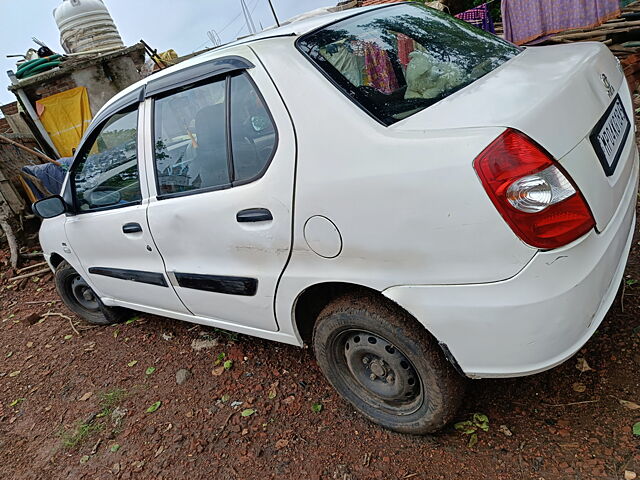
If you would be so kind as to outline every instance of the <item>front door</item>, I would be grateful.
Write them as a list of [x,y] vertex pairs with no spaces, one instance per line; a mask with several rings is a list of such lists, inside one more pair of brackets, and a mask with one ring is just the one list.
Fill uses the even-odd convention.
[[278,330],[274,312],[274,300],[278,281],[288,259],[291,243],[292,204],[295,169],[295,143],[293,129],[285,108],[269,77],[258,66],[245,71],[235,71],[149,100],[153,104],[153,134],[155,179],[149,182],[151,191],[147,217],[153,238],[165,262],[167,274],[180,298],[193,314],[221,327],[237,325],[272,331]]
[[66,218],[65,229],[69,245],[75,252],[84,270],[84,276],[101,298],[118,302],[134,308],[138,306],[153,307],[175,312],[188,313],[166,278],[161,257],[153,245],[146,219],[145,176],[141,176],[138,161],[139,127],[138,102],[114,114],[92,132],[80,148],[77,159],[72,168],[67,188],[71,188],[76,213]]

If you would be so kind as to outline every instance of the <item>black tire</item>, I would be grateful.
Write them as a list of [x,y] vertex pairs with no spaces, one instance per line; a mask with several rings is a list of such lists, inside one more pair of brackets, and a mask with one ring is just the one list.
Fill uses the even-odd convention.
[[388,429],[409,434],[428,434],[441,428],[453,418],[463,397],[465,381],[445,358],[435,339],[412,317],[395,305],[365,293],[347,295],[334,300],[321,311],[314,328],[313,344],[319,366],[332,386],[366,418]]
[[126,309],[114,307],[108,307],[104,305],[100,299],[72,266],[65,261],[62,261],[55,270],[55,284],[59,295],[66,306],[71,310],[90,324],[99,325],[107,325],[120,322],[126,320],[132,313]]

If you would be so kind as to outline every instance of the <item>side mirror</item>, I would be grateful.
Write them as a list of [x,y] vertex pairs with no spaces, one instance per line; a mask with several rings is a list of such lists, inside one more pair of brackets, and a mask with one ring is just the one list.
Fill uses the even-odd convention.
[[87,200],[92,207],[104,207],[114,205],[120,203],[121,199],[121,195],[120,190],[104,187],[99,189],[94,190],[87,194],[85,194],[85,200]]
[[43,219],[52,218],[60,215],[66,211],[66,205],[63,199],[58,195],[57,195],[39,200],[32,205],[32,211],[39,217]]

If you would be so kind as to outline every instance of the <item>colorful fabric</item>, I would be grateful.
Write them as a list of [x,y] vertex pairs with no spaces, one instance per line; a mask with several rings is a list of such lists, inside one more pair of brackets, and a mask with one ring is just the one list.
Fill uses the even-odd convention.
[[398,58],[401,64],[406,67],[410,60],[409,55],[414,49],[414,41],[409,37],[403,34],[397,34],[398,52]]
[[365,70],[368,78],[366,84],[371,86],[381,92],[387,94],[391,93],[399,88],[398,82],[392,65],[387,53],[374,43],[368,42],[365,45]]
[[502,14],[505,36],[507,40],[519,45],[529,43],[544,36],[570,29],[579,28],[592,28],[620,15],[620,0],[502,0]]
[[475,26],[491,33],[495,33],[494,24],[489,11],[488,4],[486,3],[455,15],[455,17],[465,21]]

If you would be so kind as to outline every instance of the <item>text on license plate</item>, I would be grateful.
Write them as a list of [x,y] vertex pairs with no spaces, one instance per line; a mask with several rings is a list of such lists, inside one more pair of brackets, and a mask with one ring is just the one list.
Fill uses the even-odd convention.
[[613,102],[603,117],[598,123],[591,136],[591,141],[603,167],[607,176],[612,175],[622,152],[627,135],[630,129],[630,123],[621,100],[619,96],[616,96]]

